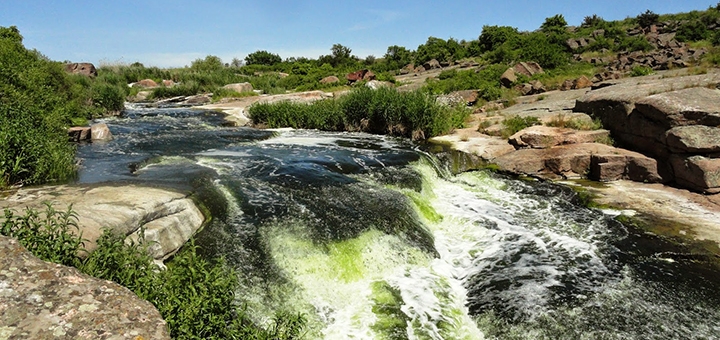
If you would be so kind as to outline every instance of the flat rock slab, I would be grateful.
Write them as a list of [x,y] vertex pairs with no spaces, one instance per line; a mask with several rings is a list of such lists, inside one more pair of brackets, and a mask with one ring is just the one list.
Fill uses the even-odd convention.
[[603,130],[582,131],[570,129],[536,125],[524,129],[509,137],[509,143],[518,149],[523,148],[549,148],[560,145],[586,143],[595,143],[609,138],[609,131]]
[[0,236],[0,339],[170,339],[165,322],[152,304],[139,298],[132,292],[116,283],[91,277],[81,273],[77,269],[42,261],[23,248],[16,239]]
[[515,148],[504,139],[498,137],[488,136],[478,132],[471,128],[469,129],[460,129],[449,135],[434,137],[429,140],[431,142],[449,145],[451,149],[474,155],[480,157],[483,161],[492,162],[497,158],[508,153],[514,152]]
[[136,240],[140,231],[144,229],[146,241],[152,242],[149,251],[156,260],[163,260],[179,249],[202,225],[204,217],[191,199],[186,194],[157,188],[130,185],[124,186],[77,186],[64,185],[33,188],[22,188],[0,202],[0,208],[14,209],[18,214],[22,214],[27,207],[41,211],[45,210],[44,202],[52,203],[54,210],[65,211],[70,205],[78,217],[78,225],[84,239],[86,249],[92,252],[96,247],[96,241],[106,228]]
[[635,102],[635,106],[638,111],[648,119],[656,122],[665,129],[669,129],[677,126],[698,125],[716,126],[720,125],[720,90],[701,87],[694,87],[685,89],[657,94],[648,96],[640,99]]

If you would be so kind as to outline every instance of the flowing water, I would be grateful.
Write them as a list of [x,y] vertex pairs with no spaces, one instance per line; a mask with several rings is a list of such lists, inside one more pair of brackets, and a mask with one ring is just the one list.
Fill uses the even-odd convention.
[[191,189],[214,214],[213,222],[196,237],[206,256],[223,256],[240,271],[242,287],[236,296],[258,323],[266,324],[280,311],[302,313],[308,318],[308,339],[714,339],[720,337],[720,275],[707,264],[681,254],[683,249],[621,224],[600,212],[579,206],[573,191],[550,184],[515,180],[482,171],[451,175],[442,162],[407,140],[372,135],[295,130],[266,131],[222,126],[221,114],[187,109],[129,107],[121,118],[105,119],[116,137],[111,142],[81,145],[78,154],[85,161],[79,179],[80,183],[127,182]]

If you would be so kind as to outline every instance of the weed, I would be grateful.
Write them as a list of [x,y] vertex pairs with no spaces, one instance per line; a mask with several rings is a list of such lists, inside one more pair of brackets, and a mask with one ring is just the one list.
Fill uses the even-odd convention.
[[644,76],[652,74],[653,72],[652,68],[645,66],[637,66],[632,68],[630,76],[632,77]]
[[521,117],[517,115],[506,119],[502,121],[504,127],[501,133],[502,138],[507,138],[516,133],[528,127],[536,125],[542,125],[538,117],[531,116]]

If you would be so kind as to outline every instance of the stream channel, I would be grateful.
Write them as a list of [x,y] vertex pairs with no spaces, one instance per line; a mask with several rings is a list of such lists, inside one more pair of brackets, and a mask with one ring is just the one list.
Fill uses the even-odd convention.
[[552,184],[517,180],[481,170],[452,175],[442,160],[408,140],[357,133],[336,133],[302,130],[263,130],[223,126],[223,113],[182,108],[149,108],[129,105],[121,117],[105,119],[115,137],[109,142],[80,145],[77,152],[83,163],[79,183],[132,183],[193,190],[213,214],[213,221],[195,237],[204,256],[222,256],[240,272],[241,288],[236,297],[258,324],[267,325],[279,310],[304,314],[308,320],[307,339],[720,339],[720,276],[715,268],[683,253],[683,249],[652,235],[622,225],[601,211],[584,208],[572,190]]

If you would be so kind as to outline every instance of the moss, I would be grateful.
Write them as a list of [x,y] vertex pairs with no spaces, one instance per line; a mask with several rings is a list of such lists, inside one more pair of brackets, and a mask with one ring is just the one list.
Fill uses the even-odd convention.
[[394,288],[384,281],[377,281],[372,284],[372,298],[374,303],[372,310],[378,320],[373,324],[372,328],[377,334],[378,339],[402,339],[407,338],[407,334],[406,330],[407,324],[410,320],[407,316],[401,309],[403,301],[399,290]]

